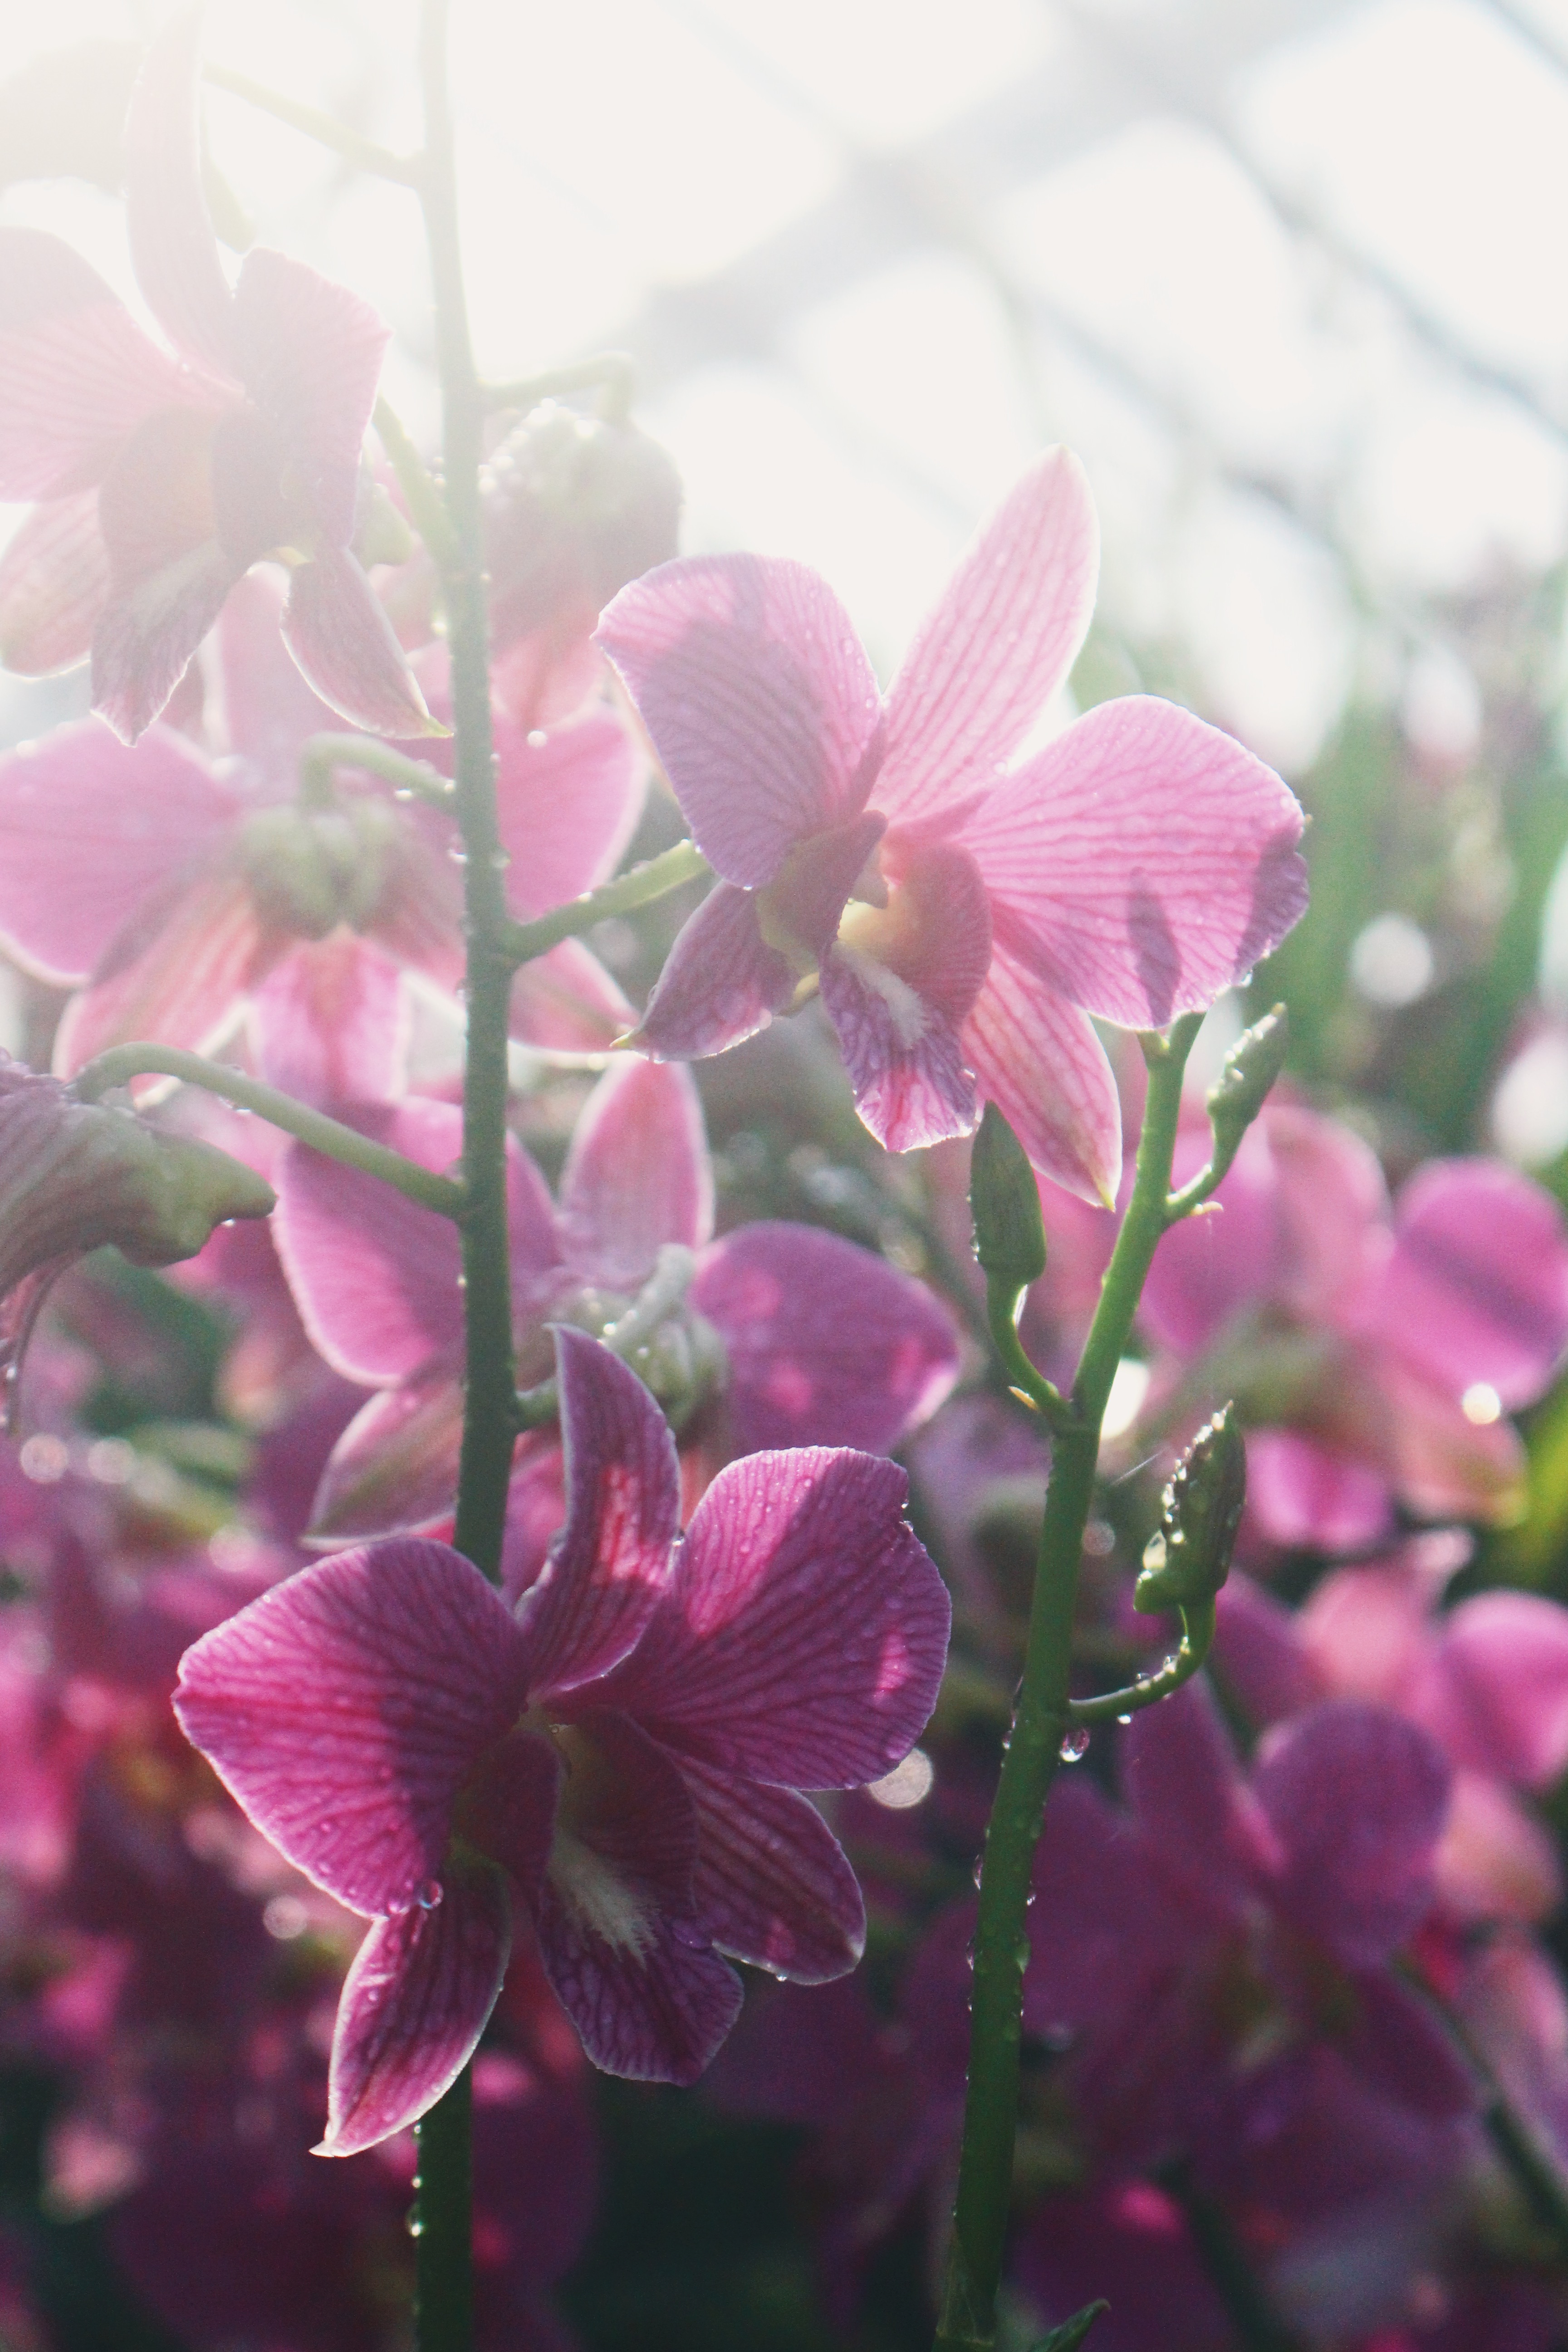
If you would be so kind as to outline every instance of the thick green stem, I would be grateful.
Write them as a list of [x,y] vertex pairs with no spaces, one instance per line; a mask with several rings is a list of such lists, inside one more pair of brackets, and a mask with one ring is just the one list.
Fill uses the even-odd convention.
[[79,1100],[90,1102],[142,1076],[163,1076],[194,1085],[261,1118],[335,1160],[380,1179],[420,1205],[460,1223],[467,1204],[464,1185],[425,1168],[303,1103],[243,1074],[184,1050],[151,1043],[132,1043],[107,1050],[83,1067],[71,1088]]
[[1144,1038],[1150,1077],[1134,1186],[1077,1373],[1071,1401],[1078,1425],[1056,1429],[1023,1675],[984,1847],[974,1948],[970,2065],[952,2236],[937,2344],[939,2352],[988,2352],[995,2340],[996,2308],[1010,2200],[1017,2106],[1023,1978],[1028,1957],[1026,1927],[1030,1875],[1048,1790],[1072,1723],[1068,1707],[1072,1633],[1083,1536],[1092,1503],[1100,1424],[1153,1253],[1168,1224],[1167,1204],[1184,1066],[1202,1019],[1194,1013],[1175,1023],[1168,1039]]
[[685,841],[580,898],[528,922],[508,921],[501,937],[502,952],[514,968],[540,956],[568,938],[583,936],[601,920],[635,910],[710,872],[708,863],[691,841]]
[[[420,184],[436,310],[436,341],[443,405],[444,513],[427,544],[441,571],[447,614],[455,748],[454,805],[464,850],[468,1030],[463,1108],[463,1162],[468,1207],[463,1227],[466,1343],[466,1393],[454,1543],[492,1581],[498,1580],[515,1433],[513,1349],[506,1174],[509,1003],[513,966],[503,946],[510,924],[497,816],[490,716],[484,542],[479,477],[485,410],[471,346],[461,259],[447,70],[446,0],[422,0],[420,67],[425,114],[425,160]],[[469,2079],[467,2072],[420,2124],[417,2352],[468,2352],[471,2336],[471,2221],[469,2182]]]

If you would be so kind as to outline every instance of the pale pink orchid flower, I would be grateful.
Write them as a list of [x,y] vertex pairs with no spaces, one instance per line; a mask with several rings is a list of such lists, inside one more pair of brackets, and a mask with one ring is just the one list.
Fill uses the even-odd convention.
[[[598,1331],[630,1309],[674,1252],[690,1269],[683,1297],[678,1283],[647,1334],[639,1365],[679,1425],[689,1494],[729,1455],[785,1445],[836,1444],[884,1453],[937,1409],[958,1378],[962,1354],[952,1315],[929,1289],[868,1250],[814,1227],[765,1220],[713,1239],[713,1181],[700,1099],[689,1070],[625,1055],[599,1080],[577,1124],[554,1203],[534,1161],[514,1142],[508,1158],[517,1379],[528,1386],[549,1374],[548,1323],[569,1322]],[[280,1206],[272,1228],[306,1331],[334,1370],[376,1391],[337,1442],[317,1495],[311,1535],[339,1541],[441,1525],[453,1508],[461,1435],[463,1325],[459,1243],[453,1227],[377,1182],[291,1143],[276,1168]],[[519,1444],[506,1568],[509,1589],[523,1589],[561,1520],[561,1449],[552,1433],[539,1429]],[[339,1107],[339,1114],[426,1166],[449,1168],[460,1152],[461,1115],[454,1105],[412,1096],[397,1105]]]
[[138,285],[167,342],[153,341],[104,280],[58,236],[23,226],[0,227],[0,499],[37,502],[0,559],[0,656],[10,668],[40,675],[91,656],[93,706],[126,742],[134,741],[161,711],[237,581],[264,558],[285,564],[290,583],[282,634],[298,666],[331,709],[373,732],[410,737],[434,729],[415,678],[353,549],[362,497],[361,457],[389,329],[357,296],[282,253],[254,247],[230,289],[202,192],[197,120],[200,7],[182,6],[153,42],[130,102],[124,138],[127,223]]
[[[0,947],[44,981],[77,988],[57,1034],[56,1070],[68,1076],[106,1047],[134,1039],[210,1051],[232,1034],[248,1006],[257,1063],[269,1080],[314,1101],[393,1090],[402,1014],[399,972],[411,970],[449,991],[463,975],[462,879],[455,820],[363,774],[339,775],[329,802],[297,799],[304,744],[338,723],[280,648],[276,590],[258,573],[231,593],[214,638],[214,690],[203,740],[159,723],[129,748],[89,719],[0,757]],[[496,714],[497,800],[510,911],[524,920],[595,886],[617,866],[643,806],[644,767],[619,719],[595,705],[556,730],[529,732]],[[513,1033],[545,1050],[603,1051],[629,1009],[611,977],[581,943],[567,940],[522,972],[513,997]]]
[[1148,1030],[1210,1003],[1279,943],[1307,903],[1300,807],[1280,779],[1232,739],[1164,700],[1134,696],[1093,709],[1037,751],[1024,747],[1074,663],[1090,621],[1098,564],[1097,520],[1082,467],[1061,448],[1034,465],[976,534],[884,698],[843,605],[819,575],[796,562],[721,554],[668,563],[622,591],[603,616],[598,638],[639,710],[698,844],[721,879],[679,936],[635,1042],[660,1059],[704,1056],[736,1044],[819,987],[867,1127],[898,1151],[973,1131],[984,1099],[996,1100],[1039,1170],[1089,1201],[1112,1202],[1121,1169],[1121,1117],[1112,1072],[1089,1017]]
[[735,2021],[742,1987],[721,1953],[804,1981],[827,1981],[854,1967],[863,1948],[864,1909],[853,1873],[820,1814],[797,1790],[856,1786],[882,1775],[908,1752],[934,1705],[946,1652],[950,1609],[938,1572],[902,1518],[905,1475],[887,1460],[823,1448],[755,1454],[721,1473],[680,1538],[679,1470],[665,1418],[631,1371],[585,1334],[561,1328],[555,1340],[568,1459],[569,1515],[542,1573],[515,1612],[460,1554],[431,1541],[405,1538],[338,1555],[289,1579],[195,1643],[183,1660],[175,1713],[250,1819],[315,1885],[374,1922],[346,1978],[333,2042],[324,2154],[353,2154],[414,2121],[447,2089],[477,2045],[507,1967],[514,1907],[532,1924],[547,1974],[595,2064],[623,2075],[688,2083],[702,2070]]

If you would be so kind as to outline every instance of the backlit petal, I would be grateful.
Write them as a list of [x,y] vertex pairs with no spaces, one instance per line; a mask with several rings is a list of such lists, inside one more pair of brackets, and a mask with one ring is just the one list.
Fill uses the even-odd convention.
[[680,1769],[697,1812],[699,1843],[692,1894],[700,1926],[720,1949],[784,1979],[816,1984],[840,1978],[858,1964],[865,1946],[865,1908],[857,1879],[837,1840],[813,1805],[792,1790],[763,1787],[683,1758]]
[[612,1290],[634,1293],[647,1279],[664,1244],[700,1247],[712,1233],[713,1181],[700,1100],[686,1068],[624,1055],[601,1077],[577,1121],[560,1186],[560,1227],[566,1259],[582,1279]]
[[972,1133],[980,1118],[973,1073],[967,1066],[960,1026],[881,961],[842,944],[830,951],[821,970],[822,1000],[835,1028],[861,1120],[885,1149],[900,1152]]
[[501,845],[510,858],[506,884],[509,907],[516,917],[526,920],[577,898],[608,877],[618,866],[640,814],[646,791],[647,766],[620,719],[601,708],[545,735],[542,741],[498,711],[493,719],[497,771],[497,818]]
[[755,895],[722,881],[712,889],[676,937],[635,1039],[640,1049],[659,1059],[693,1059],[721,1052],[752,1035],[792,1002],[797,979],[785,958],[763,939]]
[[124,131],[127,223],[138,284],[159,323],[177,348],[221,376],[234,373],[232,297],[223,270],[202,187],[198,118],[202,6],[199,2],[179,7],[153,41],[132,92]]
[[109,560],[99,526],[97,491],[91,490],[40,505],[25,517],[0,553],[0,666],[23,676],[47,676],[87,659],[97,619],[110,589]]
[[1403,1188],[1396,1203],[1394,1244],[1377,1279],[1356,1302],[1358,1325],[1400,1355],[1413,1369],[1457,1398],[1477,1385],[1491,1388],[1504,1409],[1517,1409],[1540,1396],[1568,1344],[1568,1243],[1562,1209],[1540,1185],[1499,1161],[1475,1159],[1426,1161]]
[[341,927],[322,940],[298,942],[273,970],[252,1001],[250,1021],[257,1071],[266,1082],[303,1101],[326,1108],[345,1102],[387,1099],[400,1093],[408,1024],[398,969],[358,937]]
[[321,1477],[312,1507],[307,1539],[320,1543],[365,1540],[404,1531],[435,1528],[451,1517],[458,1490],[464,1397],[457,1362],[439,1360],[395,1387],[373,1394],[337,1440]]
[[154,892],[121,931],[85,992],[72,1000],[55,1038],[56,1073],[69,1077],[95,1055],[116,1044],[146,1039],[202,1051],[231,1029],[240,998],[260,980],[283,950],[284,942],[262,929],[245,878],[231,862],[198,868],[186,884],[176,875],[164,891]]
[[408,662],[363,571],[352,554],[327,545],[292,571],[282,631],[288,647],[310,687],[331,709],[368,732],[396,738],[411,738],[443,731],[429,716]]
[[580,940],[569,939],[520,968],[513,982],[509,1015],[509,1035],[543,1054],[567,1057],[596,1057],[607,1055],[618,1040],[636,1027],[637,1015],[618,983]]
[[998,947],[985,982],[963,1030],[964,1052],[977,1079],[981,1098],[996,1100],[1037,1171],[1095,1206],[1110,1207],[1121,1181],[1122,1155],[1120,1100],[1110,1063],[1087,1017],[1051,985]]
[[233,310],[233,343],[237,368],[249,396],[276,429],[289,468],[309,499],[316,521],[331,545],[346,549],[354,525],[361,455],[390,331],[371,306],[355,294],[287,255],[255,246],[246,255],[236,289]]

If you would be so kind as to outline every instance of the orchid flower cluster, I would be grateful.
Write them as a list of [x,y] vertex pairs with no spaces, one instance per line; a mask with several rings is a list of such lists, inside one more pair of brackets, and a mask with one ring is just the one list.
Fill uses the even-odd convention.
[[791,560],[678,551],[675,468],[628,417],[619,363],[495,389],[475,375],[464,309],[439,0],[426,0],[422,155],[338,143],[419,203],[431,249],[445,440],[426,457],[378,394],[388,330],[352,291],[261,246],[230,272],[210,222],[199,132],[200,8],[179,5],[129,82],[120,177],[144,325],[64,241],[0,225],[0,496],[29,509],[0,560],[0,656],[25,676],[87,667],[87,713],[0,755],[0,945],[34,1011],[29,1059],[0,1059],[1,1853],[6,2053],[52,2084],[32,2230],[0,2226],[0,2330],[29,2342],[48,2232],[76,2231],[191,2351],[361,2352],[456,2347],[569,2343],[552,2297],[595,2227],[596,2131],[588,2075],[700,2088],[704,2131],[790,2124],[823,2309],[850,2339],[879,2268],[916,2236],[921,2334],[980,2352],[1037,2320],[1052,2346],[1459,2347],[1492,2279],[1521,2348],[1555,2340],[1568,2238],[1568,2005],[1541,1933],[1563,1895],[1545,1798],[1568,1765],[1568,1611],[1546,1594],[1446,1587],[1531,1498],[1518,1413],[1548,1396],[1568,1348],[1568,1233],[1545,1190],[1491,1160],[1430,1160],[1391,1195],[1373,1146],[1285,1082],[1283,1011],[1245,1028],[1205,1099],[1186,1079],[1204,1015],[1284,943],[1307,905],[1300,805],[1233,736],[1152,695],[1066,710],[1097,587],[1098,527],[1083,468],[1049,450],[983,522],[886,692],[829,583]]

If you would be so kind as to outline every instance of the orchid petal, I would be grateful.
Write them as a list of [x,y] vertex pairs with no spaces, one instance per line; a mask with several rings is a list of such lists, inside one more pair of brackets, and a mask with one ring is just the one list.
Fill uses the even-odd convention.
[[508,1034],[542,1054],[570,1057],[600,1057],[637,1025],[637,1013],[616,982],[582,941],[571,938],[521,967],[512,983]]
[[1307,905],[1306,870],[1296,848],[1304,823],[1300,805],[1277,775],[1229,737],[1170,703],[1131,696],[1096,707],[995,788],[963,821],[961,838],[975,857],[990,892],[996,939],[1022,965],[1089,1013],[1132,1028],[1163,1028],[1178,1013],[1205,1007],[1279,943]]
[[119,538],[140,536],[142,522],[153,520],[154,500],[168,495],[139,436],[127,446],[123,479],[111,473],[100,496],[100,517],[110,559],[111,588],[95,624],[91,646],[92,707],[126,743],[132,743],[162,712],[243,571],[215,538],[170,549],[131,575],[122,573]]
[[1247,1720],[1261,1728],[1300,1712],[1327,1695],[1318,1654],[1299,1630],[1297,1616],[1247,1576],[1234,1569],[1217,1599],[1217,1627],[1214,1654],[1225,1690],[1233,1696]]
[[945,1660],[951,1605],[935,1567],[900,1516],[909,1481],[895,1464],[846,1450],[811,1449],[751,1455],[720,1471],[694,1516],[668,1591],[637,1650],[605,1687],[677,1753],[769,1784],[818,1789],[858,1785],[880,1777],[906,1754],[931,1716]]
[[624,725],[611,712],[596,708],[574,724],[559,727],[538,740],[538,730],[527,732],[499,712],[493,721],[497,771],[497,820],[501,846],[510,858],[506,883],[509,908],[524,921],[583,895],[615,871],[630,842],[646,796],[647,769]]
[[1430,1904],[1432,1864],[1447,1810],[1450,1775],[1444,1758],[1424,1731],[1389,1712],[1352,1700],[1330,1700],[1273,1733],[1263,1748],[1253,1786],[1282,1849],[1280,1899],[1301,1925],[1350,1967],[1372,1967],[1394,1952],[1419,1922]]
[[94,720],[66,726],[0,759],[0,935],[9,951],[46,980],[80,983],[100,963],[150,893],[221,842],[238,823],[239,809],[193,745],[160,729],[129,750]]
[[700,1099],[686,1068],[624,1056],[601,1077],[580,1115],[561,1181],[559,1214],[563,1247],[567,1262],[584,1281],[616,1291],[634,1293],[648,1279],[663,1244],[700,1248],[712,1234],[713,1182]]
[[679,1530],[679,1483],[674,1444],[663,1415],[636,1375],[599,1342],[564,1325],[554,1332],[566,1469],[567,1517],[544,1570],[521,1603],[519,1618],[527,1640],[532,1691],[563,1691],[597,1679],[625,1657],[643,1632],[670,1576],[671,1548]]
[[[1159,1242],[1140,1303],[1140,1322],[1159,1346],[1186,1359],[1197,1354],[1258,1301],[1277,1296],[1284,1273],[1279,1180],[1261,1120],[1246,1134],[1232,1167],[1204,1215],[1186,1218],[1169,1229]],[[1173,1171],[1173,1185],[1180,1188],[1206,1165],[1212,1142],[1206,1118],[1194,1118],[1179,1139]]]
[[495,1869],[451,1862],[441,1874],[441,1900],[374,1923],[344,1979],[331,2049],[326,2135],[314,2153],[345,2158],[373,2147],[418,2120],[447,2091],[473,2053],[500,1990],[510,1949],[510,1927],[505,1886]]
[[1026,472],[974,536],[935,607],[922,623],[888,696],[888,751],[875,790],[876,804],[900,823],[929,816],[991,777],[1019,744],[1067,677],[1087,635],[1099,571],[1099,533],[1091,496],[1081,465],[1069,451],[1051,449]]
[[97,484],[118,445],[158,407],[190,403],[194,391],[178,368],[148,338],[107,283],[62,240],[46,232],[9,225],[0,228],[0,499],[51,499]]
[[322,940],[299,943],[277,965],[256,994],[251,1009],[251,1030],[258,1073],[267,1083],[306,1103],[327,1108],[344,1102],[385,1100],[399,1093],[407,1038],[407,1015],[398,969],[354,935],[340,928]]
[[329,707],[367,732],[401,739],[445,732],[428,712],[406,657],[364,572],[352,554],[327,544],[292,570],[282,632],[285,643],[308,683]]
[[928,1288],[865,1249],[815,1227],[772,1221],[746,1223],[705,1252],[689,1294],[690,1306],[714,1326],[724,1345],[729,1374],[726,1393],[730,1436],[741,1454],[794,1445],[848,1445],[874,1454],[888,1452],[933,1412],[952,1390],[961,1366],[958,1336],[950,1313]]
[[1247,1433],[1248,1511],[1258,1530],[1271,1542],[1288,1549],[1309,1549],[1331,1552],[1357,1549],[1373,1542],[1389,1532],[1394,1509],[1387,1480],[1376,1468],[1307,1432],[1278,1428]]
[[1202,1910],[1188,1911],[1161,1874],[1151,1870],[1148,1850],[1097,1786],[1078,1777],[1053,1790],[1033,1867],[1028,1964],[1024,1981],[1024,2022],[1030,2032],[1050,2036],[1113,2025],[1141,2004],[1211,1924]]
[[696,1810],[699,1839],[692,1896],[702,1927],[719,1949],[785,1980],[820,1985],[845,1975],[859,1962],[865,1945],[865,1907],[856,1876],[838,1843],[815,1807],[794,1790],[746,1782],[682,1757],[679,1769]]
[[1160,1705],[1139,1712],[1123,1736],[1121,1757],[1124,1795],[1148,1846],[1180,1880],[1189,1896],[1207,1906],[1239,1914],[1248,1891],[1250,1856],[1243,1820],[1243,1785],[1235,1750],[1205,1682],[1194,1679]]
[[1478,2105],[1478,2083],[1456,2045],[1452,2032],[1418,1995],[1407,1990],[1384,1969],[1359,1974],[1353,1980],[1354,2020],[1342,2048],[1358,2078],[1374,2092],[1423,2116],[1448,2122],[1472,2113]]
[[730,2030],[742,2004],[739,1980],[710,1949],[690,1906],[698,1829],[691,1801],[677,1766],[634,1723],[610,1713],[595,1713],[570,1735],[570,1764],[549,1872],[536,1905],[536,1928],[546,1973],[593,2062],[605,2071],[635,2079],[689,2083],[700,2074]]
[[995,1100],[1037,1170],[1077,1197],[1100,1208],[1113,1206],[1122,1172],[1121,1106],[1110,1063],[1087,1017],[1058,991],[999,947],[963,1034],[964,1054],[975,1074],[981,1097]]
[[700,849],[723,879],[751,887],[771,881],[793,845],[858,815],[865,804],[880,736],[880,701],[873,673],[842,604],[820,576],[796,562],[724,554],[666,563],[623,589],[602,616],[596,640],[626,681]]
[[339,1437],[322,1472],[312,1506],[308,1538],[315,1542],[363,1541],[397,1533],[435,1528],[451,1517],[458,1489],[463,1419],[463,1391],[456,1361],[441,1360],[389,1389],[374,1393]]
[[233,299],[232,340],[237,371],[252,400],[272,425],[329,545],[345,550],[353,532],[359,486],[360,459],[390,331],[368,302],[296,259],[266,247],[252,247],[245,257]]
[[1467,1927],[1513,1921],[1527,1927],[1540,1925],[1558,1910],[1564,1894],[1563,1877],[1555,1840],[1541,1816],[1491,1774],[1459,1769],[1455,1775],[1449,1814],[1434,1862],[1435,1890],[1441,1913]]
[[1528,1503],[1528,1460],[1518,1431],[1507,1417],[1476,1423],[1449,1391],[1412,1372],[1399,1355],[1384,1349],[1374,1360],[1376,1391],[1387,1417],[1388,1473],[1401,1501],[1415,1517],[1433,1520],[1464,1520],[1507,1525],[1523,1516]]
[[91,490],[42,504],[25,516],[0,552],[0,666],[20,675],[42,677],[73,667],[88,658],[96,623],[110,589],[109,560],[99,526],[97,491]]
[[70,1077],[97,1054],[116,1044],[149,1039],[201,1052],[229,1028],[238,1000],[258,982],[284,950],[285,941],[263,932],[245,878],[232,865],[198,868],[187,883],[174,877],[167,888],[144,901],[97,968],[90,986],[69,1004],[56,1036],[54,1057],[57,1075]]
[[289,1578],[197,1642],[183,1658],[174,1705],[181,1724],[251,1820],[307,1876],[352,1909],[375,1916],[412,1906],[446,1855],[452,1802],[483,1751],[514,1721],[523,1699],[525,1649],[510,1610],[475,1568],[448,1547],[408,1537],[339,1554]]
[[531,1906],[538,1901],[550,1859],[565,1765],[551,1738],[518,1725],[487,1750],[465,1785],[457,1809],[456,1828],[460,1839],[503,1866]]
[[711,890],[677,935],[636,1036],[636,1045],[658,1059],[695,1059],[720,1053],[752,1035],[792,1002],[797,980],[785,957],[763,940],[754,894],[722,881]]
[[266,799],[291,797],[298,788],[300,749],[311,735],[338,729],[338,716],[312,692],[282,644],[281,625],[285,599],[278,567],[269,565],[249,572],[237,583],[226,602],[217,627],[224,728],[227,739],[259,781]]
[[1545,1597],[1517,1591],[1492,1591],[1463,1601],[1442,1622],[1432,1688],[1420,1716],[1454,1760],[1528,1789],[1543,1790],[1556,1782],[1568,1760],[1568,1609]]
[[822,1001],[837,1033],[860,1118],[872,1135],[889,1150],[905,1151],[972,1133],[980,1118],[973,1073],[966,1066],[963,1043],[957,1024],[884,964],[842,943],[830,952],[821,969]]
[[1499,1161],[1456,1160],[1426,1162],[1403,1188],[1396,1205],[1394,1245],[1375,1285],[1362,1297],[1358,1325],[1397,1352],[1414,1370],[1457,1398],[1477,1384],[1489,1386],[1509,1411],[1534,1402],[1545,1387],[1568,1344],[1568,1242],[1562,1209],[1540,1185]]
[[177,348],[222,376],[234,375],[232,297],[220,261],[202,186],[198,119],[201,5],[179,7],[153,43],[132,92],[124,130],[127,224],[138,284],[159,323]]

